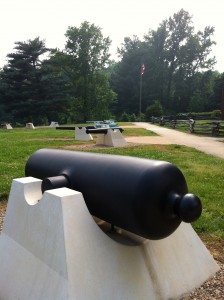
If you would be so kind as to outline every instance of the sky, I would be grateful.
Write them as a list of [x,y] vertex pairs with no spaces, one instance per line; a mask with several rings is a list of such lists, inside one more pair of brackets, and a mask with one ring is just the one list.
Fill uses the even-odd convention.
[[183,8],[191,14],[196,33],[199,30],[204,30],[205,26],[211,26],[215,27],[215,33],[212,39],[217,43],[212,49],[212,56],[216,56],[217,63],[214,69],[224,73],[224,0],[215,0],[211,1],[199,0],[112,0],[10,0],[0,0],[0,38],[1,42],[0,53],[0,68],[7,63],[7,54],[12,52],[16,41],[24,42],[39,36],[41,40],[45,40],[46,46],[49,47],[63,49],[66,41],[65,34],[69,26],[80,27],[82,22],[87,21],[101,28],[104,37],[109,36],[112,41],[110,52],[115,60],[117,47],[120,47],[125,37],[132,37],[136,35],[141,39],[151,29],[156,30],[162,21],[172,16]]

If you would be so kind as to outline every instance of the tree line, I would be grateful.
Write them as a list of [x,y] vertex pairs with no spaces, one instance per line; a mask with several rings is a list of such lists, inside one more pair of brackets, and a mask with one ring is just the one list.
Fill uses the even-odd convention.
[[[137,36],[123,38],[124,42],[118,50],[119,60],[115,62],[111,60],[109,50],[111,43],[110,37],[104,37],[99,27],[86,21],[81,24],[79,28],[69,26],[66,32],[66,44],[63,50],[47,48],[45,42],[38,37],[24,42],[15,42],[14,52],[7,54],[8,62],[0,71],[0,122],[4,121],[16,123],[33,122],[37,124],[46,124],[53,120],[62,123],[74,123],[113,118],[120,120],[126,118],[149,118],[151,114],[174,114],[188,112],[200,112],[220,109],[221,103],[221,95],[224,89],[224,74],[212,70],[217,60],[212,55],[212,46],[216,44],[212,39],[215,28],[207,26],[203,31],[195,32],[191,15],[183,9],[162,22],[156,30],[149,30],[141,41]],[[140,88],[141,79],[141,111],[139,110]],[[145,69],[141,74],[141,65],[144,65]]]

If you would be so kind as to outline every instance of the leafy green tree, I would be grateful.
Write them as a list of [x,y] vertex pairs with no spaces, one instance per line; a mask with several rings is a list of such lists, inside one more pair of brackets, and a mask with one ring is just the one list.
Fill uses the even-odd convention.
[[65,53],[68,57],[67,72],[73,87],[73,93],[75,101],[80,110],[80,114],[84,122],[88,120],[101,117],[105,119],[110,116],[109,107],[113,102],[116,95],[111,89],[108,82],[109,79],[105,69],[109,63],[109,47],[111,43],[110,39],[108,37],[104,38],[100,28],[87,22],[81,24],[80,28],[74,27],[69,27],[65,35],[67,39],[65,49]]
[[191,89],[190,81],[188,79],[196,74],[201,70],[206,70],[211,69],[215,62],[215,58],[209,58],[209,54],[211,53],[212,47],[215,43],[210,39],[214,32],[214,27],[205,27],[204,31],[199,31],[194,34],[194,28],[192,25],[192,16],[185,10],[181,9],[179,12],[163,22],[157,31],[159,36],[163,33],[164,40],[163,41],[163,62],[163,73],[165,69],[166,82],[162,81],[165,83],[166,93],[165,97],[166,103],[163,102],[167,108],[175,108],[175,110],[182,109],[186,109],[188,105],[187,101],[195,93]]
[[196,90],[192,96],[190,100],[189,107],[189,111],[192,112],[198,112],[203,110],[201,109],[203,105],[203,98],[200,90]]
[[[192,20],[192,16],[186,11],[182,9],[167,20],[162,21],[157,30],[151,30],[144,36],[144,40],[140,41],[138,37],[131,38],[125,38],[122,48],[118,51],[121,60],[114,69],[111,83],[118,96],[117,114],[122,114],[123,110],[129,113],[136,113],[138,109],[139,97],[139,83],[140,65],[142,61],[145,65],[145,72],[142,79],[142,101],[143,112],[153,103],[154,99],[158,99],[161,103],[166,113],[170,112],[174,113],[179,112],[186,112],[189,108],[189,103],[192,102],[199,90],[201,94],[201,103],[200,108],[205,107],[209,107],[209,103],[208,99],[212,94],[209,87],[211,83],[210,79],[205,80],[207,75],[201,76],[201,81],[197,79],[199,73],[205,74],[208,70],[212,69],[215,62],[215,57],[210,57],[212,46],[216,43],[211,39],[214,32],[214,27],[207,27],[202,31],[195,33]],[[194,85],[195,78],[199,86]],[[204,93],[203,89],[207,90]]]
[[[143,54],[143,50],[142,43],[136,35],[132,39],[128,37],[124,38],[124,42],[119,50],[118,48],[118,53],[121,59],[114,68],[111,78],[110,82],[113,89],[118,95],[116,110],[116,114],[120,115],[125,111],[128,115],[133,113],[138,114],[139,112],[140,83],[141,62]],[[145,103],[144,83],[143,79],[142,94],[142,103]]]
[[222,117],[223,120],[224,118],[224,73],[220,74],[216,74],[216,77],[214,81],[214,92],[212,101],[211,106],[212,104],[212,109],[221,109]]
[[147,94],[147,99],[146,108],[153,103],[155,99],[159,99],[163,106],[166,104],[166,100],[167,90],[166,91],[168,72],[168,63],[166,59],[166,41],[168,37],[167,22],[166,20],[160,24],[159,28],[155,31],[153,30],[149,30],[148,34],[144,36],[144,43],[145,51],[144,60],[148,71],[144,74],[145,90],[145,94]]
[[163,115],[163,108],[159,100],[155,100],[154,103],[147,107],[145,114],[147,122],[148,121],[150,121],[152,116],[157,117],[159,117]]
[[[214,93],[214,88],[216,73],[210,70],[205,72],[198,72],[183,82],[187,85],[182,87],[182,93],[186,93],[180,98],[180,102],[178,103],[179,111],[202,112],[209,111],[214,109],[213,103]],[[190,90],[189,94],[186,92]],[[182,104],[181,102],[182,99]]]
[[[171,97],[173,78],[175,71],[180,67],[182,56],[184,46],[187,42],[188,37],[192,35],[193,31],[193,27],[191,25],[191,18],[188,12],[185,12],[182,8],[178,13],[174,14],[173,18],[170,17],[166,24],[167,24],[167,28],[168,34],[166,41],[166,59],[168,63],[168,73],[167,96],[168,101]],[[169,108],[169,103],[168,106]]]

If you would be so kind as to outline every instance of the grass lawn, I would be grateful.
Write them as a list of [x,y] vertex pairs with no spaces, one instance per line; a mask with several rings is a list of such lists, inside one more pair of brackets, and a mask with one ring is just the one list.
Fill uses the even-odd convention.
[[[125,155],[160,160],[168,161],[176,165],[183,172],[188,184],[189,192],[195,194],[201,199],[203,206],[203,212],[199,220],[193,223],[193,227],[205,242],[219,244],[223,246],[224,236],[224,190],[223,186],[224,180],[224,160],[198,151],[192,148],[176,145],[149,145],[147,146],[117,148],[111,148],[88,150],[89,151],[119,155]],[[0,129],[0,200],[6,200],[9,194],[11,183],[13,178],[24,177],[24,170],[26,162],[31,154],[35,151],[42,148],[62,148],[69,145],[82,145],[88,143],[94,143],[94,141],[82,142],[74,140],[74,131],[65,131],[48,128],[38,128],[34,130],[20,129],[6,130]],[[124,133],[126,136],[137,135],[152,134],[149,132],[146,133],[144,129],[125,129]],[[224,259],[223,247],[221,251]]]
[[0,129],[0,200],[8,197],[9,192],[11,184],[12,178],[24,177],[24,167],[27,160],[32,153],[37,150],[41,148],[55,148],[62,147],[67,145],[84,144],[87,142],[74,141],[74,131],[66,130],[65,131],[48,128],[41,128],[33,130],[21,129],[6,130]]
[[123,135],[127,137],[134,136],[156,136],[158,135],[153,132],[142,128],[124,128]]

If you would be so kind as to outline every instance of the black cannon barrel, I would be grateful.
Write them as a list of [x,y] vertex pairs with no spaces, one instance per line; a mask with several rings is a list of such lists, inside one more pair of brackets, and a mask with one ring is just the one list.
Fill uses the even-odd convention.
[[65,186],[81,192],[88,208],[91,214],[112,224],[146,238],[151,239],[159,239],[167,237],[175,231],[182,221],[189,222],[195,221],[201,214],[202,208],[201,203],[198,197],[192,194],[187,194],[188,190],[185,179],[181,171],[175,166],[168,162],[124,156],[50,149],[41,149],[31,155],[26,164],[25,171],[26,176],[32,176],[43,180],[42,185],[42,191]]
[[60,126],[55,128],[57,129],[55,130],[75,130],[75,127],[73,126]]
[[119,127],[115,127],[111,128],[107,127],[108,128],[94,128],[96,129],[87,128],[86,131],[87,134],[107,134],[108,130],[114,130],[116,129],[120,131],[121,132],[125,131],[124,130],[124,129]]
[[[61,127],[56,127],[57,130],[75,130],[76,127],[72,126],[59,126]],[[96,127],[94,126],[85,126],[86,129],[96,129]],[[77,127],[80,129],[84,127],[79,127],[81,126]]]
[[[107,134],[108,130],[108,129],[115,130],[115,129],[121,131],[119,132],[123,132],[124,130],[123,128],[117,127],[107,127],[97,128],[94,126],[85,126],[84,128],[86,129],[86,133],[89,134]],[[57,130],[75,130],[76,127],[72,126],[63,126],[59,127],[56,127]],[[84,127],[78,127],[80,129]]]

